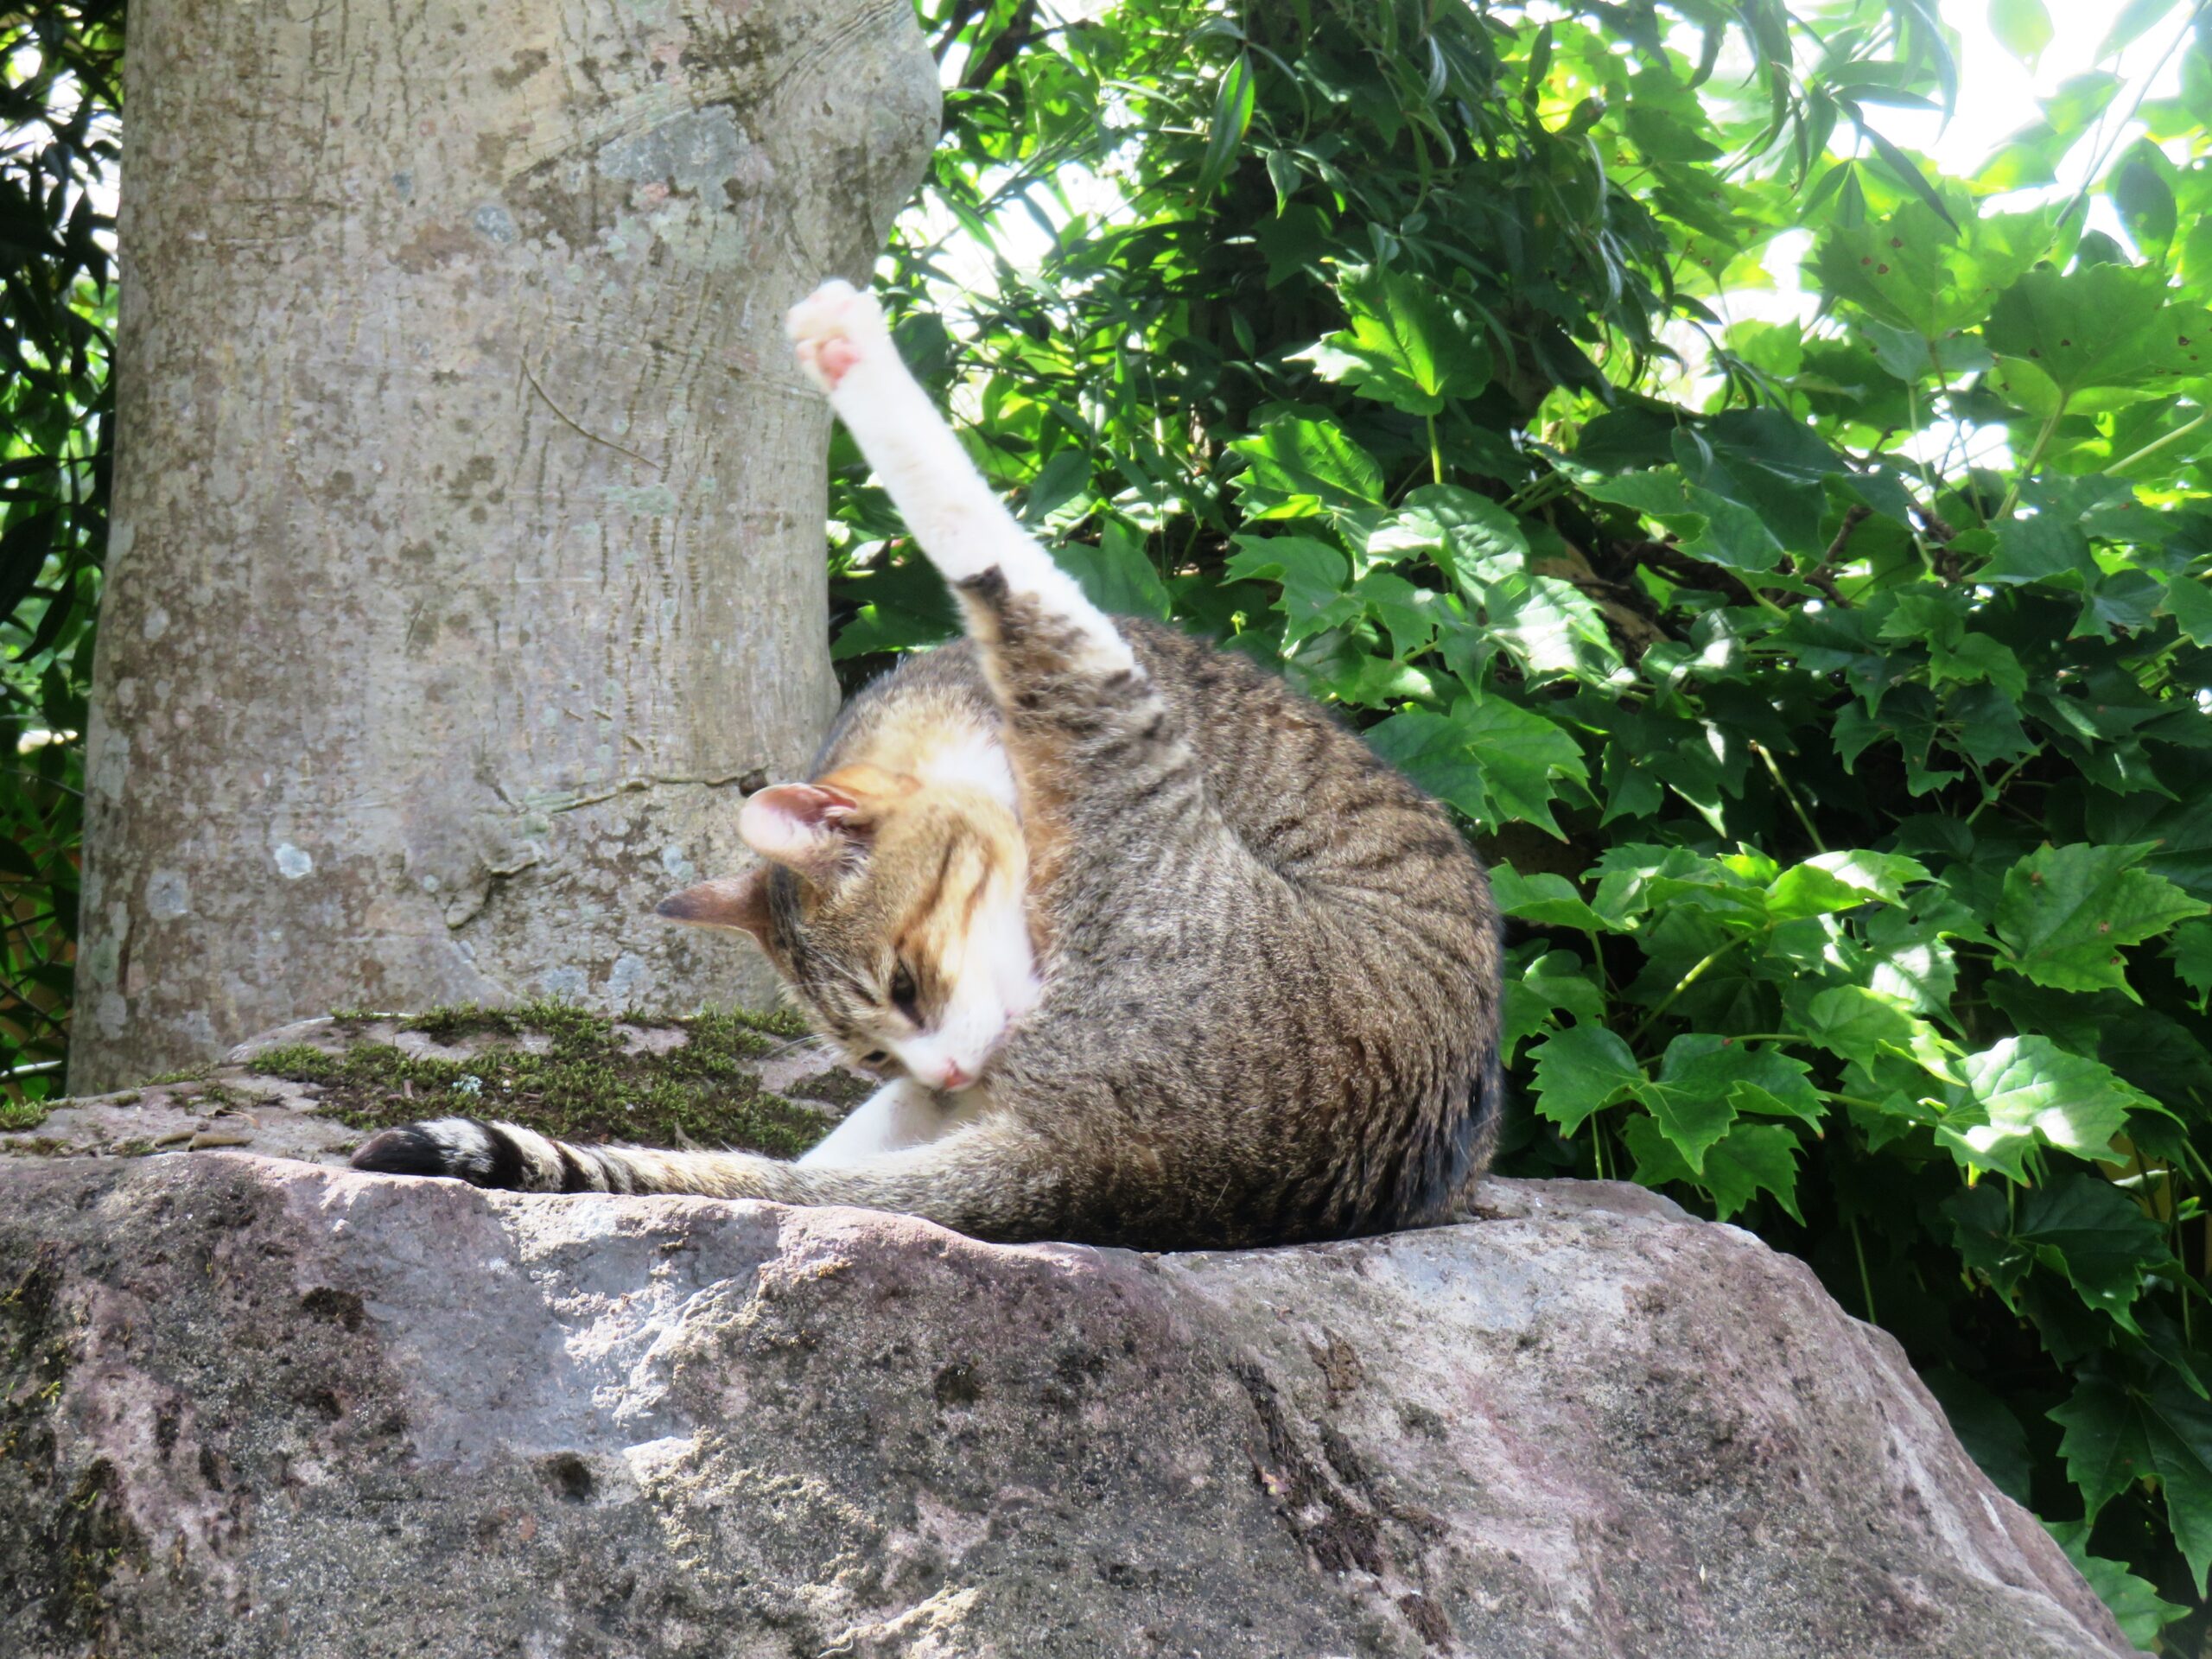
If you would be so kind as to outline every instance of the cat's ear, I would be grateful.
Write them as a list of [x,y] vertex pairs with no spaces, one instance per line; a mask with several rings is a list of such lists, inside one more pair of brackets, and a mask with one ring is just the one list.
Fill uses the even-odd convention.
[[756,854],[820,885],[837,874],[868,836],[864,812],[857,798],[843,790],[821,784],[786,784],[762,790],[746,800],[738,821],[739,836]]
[[735,878],[711,880],[687,887],[660,902],[655,912],[664,918],[690,925],[744,931],[766,944],[770,924],[766,867],[762,866]]

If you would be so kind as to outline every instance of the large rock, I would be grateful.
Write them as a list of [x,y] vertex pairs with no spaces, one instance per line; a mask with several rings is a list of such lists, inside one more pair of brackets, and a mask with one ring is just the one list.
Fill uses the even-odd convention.
[[2127,1652],[2113,1624],[2039,1527],[1979,1474],[1890,1338],[1842,1315],[1802,1265],[1629,1187],[1493,1182],[1467,1224],[1334,1246],[1167,1258],[1071,1247],[991,1248],[901,1217],[694,1200],[505,1196],[215,1151],[149,1159],[20,1161],[0,1171],[0,1651],[13,1656],[2055,1656]]

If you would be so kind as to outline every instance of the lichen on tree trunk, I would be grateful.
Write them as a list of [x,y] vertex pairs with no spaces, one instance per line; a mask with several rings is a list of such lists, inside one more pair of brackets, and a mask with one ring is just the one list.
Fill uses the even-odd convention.
[[936,75],[905,0],[431,0],[386,9],[146,0],[131,13],[115,528],[92,705],[73,1087],[91,1090],[210,1057],[254,1030],[329,1008],[562,995],[607,1008],[759,998],[767,988],[748,952],[655,923],[650,907],[671,887],[741,864],[734,810],[742,788],[802,765],[832,707],[821,537],[826,415],[782,349],[781,313],[825,273],[861,276],[924,163],[936,121]]

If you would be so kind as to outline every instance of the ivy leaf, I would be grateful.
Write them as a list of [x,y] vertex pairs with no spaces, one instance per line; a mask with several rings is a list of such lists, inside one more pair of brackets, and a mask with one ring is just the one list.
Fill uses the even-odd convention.
[[2119,989],[2139,1001],[2126,978],[2119,950],[2159,935],[2181,920],[2207,914],[2212,908],[2161,876],[2135,867],[2158,849],[2154,842],[2115,846],[2082,844],[2044,848],[2018,861],[2006,874],[1996,918],[2001,964],[2040,985],[2063,990]]
[[2027,673],[2012,648],[1987,635],[1979,632],[1965,634],[1954,647],[1930,645],[1930,672],[1937,683],[1990,683],[2005,697],[2016,701],[2026,694]]
[[1573,583],[1554,577],[1516,572],[1487,587],[1482,597],[1489,632],[1503,645],[1533,683],[1566,674],[1601,681],[1620,666],[1606,623],[1596,603]]
[[960,623],[950,590],[933,568],[917,555],[886,563],[850,583],[849,593],[860,601],[853,618],[840,632],[830,652],[833,659],[937,645],[959,632]]
[[2212,587],[2187,575],[2176,575],[2168,581],[2159,605],[2160,613],[2171,617],[2191,643],[2202,647],[2212,647]]
[[2152,1649],[2162,1628],[2187,1616],[2188,1607],[2163,1600],[2151,1583],[2133,1574],[2123,1562],[2090,1554],[2087,1548],[2091,1529],[2089,1521],[2053,1522],[2045,1519],[2043,1524],[2114,1617],[2126,1637],[2140,1649]]
[[1358,615],[1363,608],[1359,597],[1345,591],[1350,571],[1344,556],[1332,546],[1308,537],[1238,534],[1233,539],[1239,550],[1225,563],[1224,575],[1231,580],[1267,580],[1280,582],[1282,591],[1278,607],[1287,617],[1283,644],[1287,650],[1304,639]]
[[1555,780],[1567,779],[1587,786],[1587,770],[1580,745],[1568,733],[1547,718],[1496,696],[1465,698],[1449,715],[1416,709],[1391,716],[1364,734],[1373,750],[1430,792],[1492,830],[1513,819],[1539,825],[1555,836],[1560,834],[1550,804],[1558,794]]
[[1354,267],[1345,270],[1337,287],[1351,326],[1290,359],[1309,362],[1325,379],[1351,386],[1358,395],[1386,403],[1409,415],[1429,416],[1441,411],[1451,398],[1477,397],[1489,383],[1491,362],[1481,335],[1442,302],[1433,285],[1414,276],[1393,270]]
[[1635,1178],[1640,1184],[1655,1186],[1678,1180],[1699,1186],[1712,1198],[1717,1218],[1726,1220],[1746,1206],[1760,1190],[1770,1192],[1791,1218],[1802,1222],[1795,1195],[1799,1142],[1795,1132],[1781,1124],[1738,1124],[1705,1152],[1701,1168],[1694,1170],[1653,1118],[1634,1118],[1623,1127],[1622,1138],[1636,1159]]
[[2168,943],[2167,953],[2174,963],[2176,974],[2196,994],[2196,1007],[2203,1013],[2212,997],[2212,921],[2191,920],[2177,928]]
[[1899,855],[1859,850],[1820,855],[1782,873],[1769,887],[1766,908],[1769,917],[1778,921],[1849,910],[1871,903],[1897,904],[1906,884],[1931,879],[1928,869],[1914,859]]
[[2091,1522],[2114,1495],[2146,1476],[2158,1480],[2176,1541],[2187,1561],[2200,1598],[2206,1592],[2208,1568],[2212,1567],[2212,1403],[2198,1399],[2172,1371],[2161,1370],[2146,1386],[2132,1384],[2101,1370],[2082,1377],[2069,1400],[2048,1414],[2066,1430],[2060,1446],[2071,1481],[2082,1493]]
[[1876,912],[1865,924],[1865,949],[1868,988],[1923,1016],[1948,1014],[1957,977],[1955,952],[1944,940],[1957,929],[1948,917],[1941,913],[1909,916],[1895,909]]
[[1579,485],[1593,499],[1637,509],[1681,535],[1683,552],[1739,573],[1766,575],[1778,568],[1785,550],[1759,514],[1751,508],[1690,482],[1677,468],[1670,467],[1613,476],[1577,470],[1573,474]]
[[1942,1116],[1936,1135],[1961,1162],[1975,1168],[1999,1170],[2017,1180],[2024,1179],[2024,1157],[2039,1141],[2088,1160],[2107,1156],[2131,1110],[2150,1104],[2145,1097],[2095,1060],[2061,1049],[2046,1037],[2012,1038],[1965,1058],[1960,1068],[1967,1086],[1964,1097]]
[[1393,656],[1401,663],[1424,652],[1435,639],[1443,596],[1433,589],[1421,588],[1388,570],[1371,570],[1354,582],[1351,591],[1359,598],[1369,614],[1376,618],[1389,633]]
[[1962,233],[1923,201],[1913,201],[1886,219],[1840,226],[1823,238],[1813,264],[1824,291],[1849,301],[1876,319],[1917,335],[1928,357],[1915,372],[1925,374],[1955,334],[1983,321],[1998,293],[2033,266],[2049,243],[2050,226],[2042,214],[1991,215],[1968,221]]
[[1693,1033],[1674,1039],[1664,1056],[1659,1079],[1640,1083],[1634,1093],[1691,1171],[1702,1174],[1706,1154],[1729,1129],[1738,1113],[1730,1094],[1738,1082],[1755,1084],[1771,1074],[1758,1053],[1741,1046],[1723,1046],[1723,1039]]
[[2039,1266],[2067,1279],[2087,1306],[2115,1319],[2132,1333],[2141,1334],[2130,1311],[2142,1288],[2145,1272],[2171,1261],[2164,1230],[2135,1200],[2101,1179],[2072,1173],[2045,1186],[2019,1192],[2010,1203],[2017,1217],[2008,1217],[2008,1195],[1987,1183],[1955,1195],[1943,1205],[1962,1259],[2011,1303],[2031,1267]]
[[1255,435],[1232,441],[1227,447],[1251,463],[1236,481],[1238,488],[1272,511],[1307,497],[1333,508],[1380,505],[1383,489],[1382,469],[1375,458],[1326,417],[1294,408],[1279,408],[1262,422]]
[[1494,898],[1502,913],[1541,925],[1567,927],[1586,931],[1618,931],[1590,906],[1566,877],[1551,872],[1522,877],[1509,864],[1492,865],[1489,874]]
[[1537,1111],[1571,1136],[1591,1115],[1621,1099],[1644,1079],[1626,1042],[1616,1033],[1595,1024],[1581,1024],[1551,1037],[1533,1052]]
[[1073,575],[1090,601],[1110,615],[1139,615],[1165,620],[1173,613],[1173,600],[1145,551],[1143,537],[1123,521],[1109,518],[1104,522],[1097,546],[1064,542],[1053,550],[1054,561]]
[[1586,975],[1580,959],[1570,951],[1548,951],[1528,963],[1518,975],[1510,975],[1505,982],[1500,1043],[1505,1062],[1510,1065],[1521,1044],[1542,1028],[1556,1014],[1570,1014],[1580,1027],[1601,1027],[1605,1015],[1605,992]]
[[1843,1059],[1872,1068],[1885,1053],[1910,1058],[1938,1077],[1955,1082],[1951,1048],[1926,1021],[1914,1016],[1909,1009],[1866,986],[1845,985],[1827,989],[1812,997],[1807,1009],[1805,1026],[1813,1040]]
[[1770,1116],[1789,1116],[1817,1128],[1825,1111],[1818,1091],[1810,1082],[1810,1067],[1784,1052],[1767,1046],[1750,1047],[1735,1039],[1707,1033],[1688,1033],[1673,1039],[1663,1059],[1660,1084],[1648,1086],[1650,1092],[1667,1090],[1694,1095],[1702,1091],[1724,1099],[1739,1113]]
[[1984,337],[1999,357],[2031,361],[2065,399],[2089,387],[2137,387],[2164,379],[2194,378],[2208,372],[2202,353],[2212,349],[2212,328],[2201,310],[2168,303],[2170,290],[2162,270],[2094,264],[2063,274],[2048,267],[2030,271],[2006,289],[1992,308]]
[[1499,504],[1460,486],[1432,485],[1412,491],[1396,512],[1370,532],[1365,550],[1372,560],[1388,561],[1410,551],[1430,551],[1453,578],[1456,586],[1472,601],[1479,604],[1488,584],[1523,569],[1531,549],[1516,517]]
[[2046,583],[2083,592],[2102,575],[2091,554],[2088,540],[2076,528],[2060,522],[2056,516],[2039,515],[2009,519],[1999,526],[1994,556],[1979,574],[1980,580],[1992,585]]

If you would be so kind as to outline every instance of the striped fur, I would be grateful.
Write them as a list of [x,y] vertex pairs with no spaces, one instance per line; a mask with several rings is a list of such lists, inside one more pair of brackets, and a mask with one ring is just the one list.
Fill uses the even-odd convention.
[[[385,1132],[356,1154],[357,1166],[531,1190],[677,1192],[907,1211],[985,1238],[1062,1238],[1158,1248],[1241,1245],[1350,1236],[1442,1219],[1490,1159],[1498,1111],[1499,925],[1482,872],[1444,812],[1316,707],[1251,663],[1156,624],[1103,617],[1005,512],[895,356],[871,303],[838,285],[794,314],[799,348],[967,612],[969,641],[914,658],[855,700],[830,736],[812,783],[770,792],[746,836],[770,859],[760,873],[678,896],[667,912],[753,932],[818,1027],[890,1077],[887,1089],[806,1160],[560,1145],[517,1128],[451,1120]],[[991,882],[1018,868],[1027,925],[975,943],[997,914]],[[981,1081],[932,1094],[944,1073],[964,1081],[972,1058]]]

